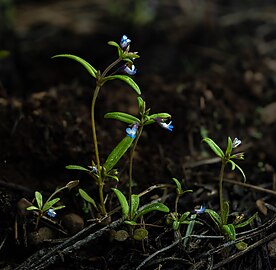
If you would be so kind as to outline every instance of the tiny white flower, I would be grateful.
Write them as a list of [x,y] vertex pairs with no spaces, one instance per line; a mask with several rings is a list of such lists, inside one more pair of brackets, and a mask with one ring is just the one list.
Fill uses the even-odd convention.
[[241,140],[240,140],[237,138],[236,137],[232,143],[232,148],[236,148],[237,147],[241,144]]

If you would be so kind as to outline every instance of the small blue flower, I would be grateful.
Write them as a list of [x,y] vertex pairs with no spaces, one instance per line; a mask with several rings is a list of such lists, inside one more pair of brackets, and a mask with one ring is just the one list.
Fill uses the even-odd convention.
[[237,147],[241,144],[241,140],[240,140],[237,138],[236,137],[232,143],[232,148],[236,148]]
[[155,119],[156,121],[161,127],[170,131],[172,131],[174,127],[172,124],[172,122],[171,120],[168,124],[164,122],[165,121],[161,118],[159,117]]
[[205,206],[201,205],[199,209],[195,209],[196,214],[201,214],[205,212],[206,208]]
[[123,67],[123,71],[128,74],[131,75],[135,75],[137,71],[137,70],[133,64],[132,64],[130,68],[126,63]]
[[120,42],[120,45],[122,49],[126,49],[130,44],[131,40],[125,35],[123,35]]
[[137,123],[135,124],[130,128],[128,128],[130,127],[126,128],[126,131],[127,135],[133,139],[137,138],[136,137],[137,129],[138,129],[138,125]]
[[47,211],[47,215],[53,218],[57,217],[56,216],[56,213],[53,208],[51,208]]
[[96,174],[98,171],[97,167],[95,166],[89,166],[87,167],[91,168],[91,172]]

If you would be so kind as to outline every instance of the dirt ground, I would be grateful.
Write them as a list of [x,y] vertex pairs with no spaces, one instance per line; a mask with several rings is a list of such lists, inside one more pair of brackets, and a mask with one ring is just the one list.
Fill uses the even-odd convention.
[[[28,1],[0,1],[0,222],[0,269],[138,269],[144,260],[159,250],[165,249],[140,269],[276,269],[275,205],[276,187],[275,161],[276,143],[276,22],[275,18],[276,4],[272,1],[227,1],[223,4],[218,1],[143,1],[129,1],[61,0],[44,2]],[[240,150],[245,152],[245,160],[238,162],[248,178],[244,185],[241,174],[227,167],[224,198],[230,202],[231,217],[241,213],[248,217],[258,211],[258,218],[249,226],[239,232],[241,237],[250,230],[247,250],[239,251],[232,246],[219,250],[226,243],[220,239],[194,239],[187,250],[180,245],[168,248],[176,238],[162,215],[152,214],[145,223],[159,225],[150,227],[148,240],[144,242],[110,240],[110,227],[104,234],[87,241],[88,236],[104,228],[97,225],[91,229],[91,217],[83,212],[77,189],[64,192],[63,199],[66,208],[60,211],[55,221],[45,221],[47,226],[54,230],[54,235],[38,243],[30,241],[31,226],[29,222],[30,217],[18,212],[18,203],[22,197],[32,201],[37,190],[46,196],[69,181],[79,179],[81,187],[91,194],[96,193],[96,185],[91,182],[91,178],[79,172],[65,170],[65,166],[69,164],[88,166],[95,157],[92,142],[90,115],[91,98],[95,83],[80,65],[66,59],[50,59],[53,55],[63,53],[77,54],[101,70],[116,58],[116,49],[107,45],[110,40],[118,42],[124,33],[131,38],[131,48],[142,56],[134,62],[138,72],[133,78],[140,87],[143,97],[152,113],[166,112],[172,115],[174,129],[171,133],[155,125],[146,127],[139,142],[134,161],[134,192],[139,193],[156,184],[173,184],[172,177],[183,180],[185,187],[194,191],[181,198],[179,208],[181,212],[189,211],[199,204],[218,211],[218,179],[220,164],[206,145],[202,143],[202,137],[207,135],[225,150],[228,136],[243,140]],[[138,114],[136,95],[128,86],[120,82],[112,81],[103,87],[96,105],[96,121],[101,161],[104,161],[110,152],[125,135],[126,125],[103,117],[106,112],[119,111]],[[129,158],[127,154],[119,163],[120,179],[118,186],[123,190],[127,190]],[[219,234],[207,215],[203,214],[202,221],[207,227],[196,226],[194,234],[199,235]],[[175,196],[173,189],[168,189],[166,203],[172,210]],[[157,189],[143,200],[151,200],[164,196],[163,191]],[[78,216],[66,225],[63,217],[73,213]],[[60,245],[69,239],[66,247],[75,247],[68,253]],[[117,206],[115,198],[108,207],[109,212]],[[74,235],[83,228],[88,230],[75,239]],[[104,189],[109,192],[114,183],[110,182]],[[114,215],[112,222],[118,221],[119,214]],[[83,225],[70,231],[75,223]],[[88,242],[84,246],[78,242],[84,240]],[[124,226],[116,223],[116,230]]]

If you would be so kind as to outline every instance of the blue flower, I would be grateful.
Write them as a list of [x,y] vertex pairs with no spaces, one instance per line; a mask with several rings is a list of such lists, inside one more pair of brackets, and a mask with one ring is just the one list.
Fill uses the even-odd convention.
[[237,147],[241,144],[241,140],[240,140],[237,138],[236,137],[232,143],[232,148],[236,148]]
[[126,49],[130,44],[131,40],[125,35],[123,35],[120,42],[120,45],[122,49]]
[[53,208],[51,208],[47,211],[47,215],[53,218],[57,217],[56,216],[56,213]]
[[206,208],[205,206],[201,205],[199,209],[195,209],[196,214],[201,214],[205,212]]
[[136,122],[131,128],[128,127],[127,129],[126,127],[126,131],[127,135],[133,139],[137,138],[136,137],[137,129],[138,129],[138,125]]
[[123,71],[128,74],[131,75],[135,75],[137,70],[133,64],[132,64],[130,68],[126,63],[123,67]]
[[172,122],[171,120],[168,124],[166,123],[165,123],[163,119],[159,117],[158,116],[155,120],[161,127],[170,131],[172,131],[174,127],[172,124]]

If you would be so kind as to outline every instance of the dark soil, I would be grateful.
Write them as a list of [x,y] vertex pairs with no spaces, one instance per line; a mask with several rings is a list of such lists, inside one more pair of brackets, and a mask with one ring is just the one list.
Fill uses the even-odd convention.
[[[9,54],[0,58],[0,269],[241,269],[276,269],[275,201],[276,191],[275,157],[276,147],[276,54],[275,5],[273,1],[225,1],[224,5],[211,1],[203,1],[198,4],[188,1],[127,1],[58,1],[0,2],[0,50],[7,50]],[[90,165],[94,155],[91,132],[90,107],[94,82],[80,65],[66,59],[50,59],[54,54],[69,53],[78,55],[102,70],[116,58],[116,49],[105,44],[110,40],[119,41],[123,33],[132,39],[131,50],[139,52],[141,58],[136,60],[137,74],[133,78],[141,88],[142,95],[152,113],[167,112],[171,115],[175,129],[171,133],[155,125],[146,127],[136,151],[134,162],[134,193],[139,193],[154,185],[163,184],[173,185],[172,177],[182,180],[185,188],[194,190],[180,198],[178,213],[193,211],[196,206],[203,205],[210,209],[219,210],[218,187],[219,163],[202,139],[206,134],[225,149],[228,136],[242,139],[240,150],[245,152],[245,160],[238,162],[248,178],[245,185],[239,171],[227,167],[224,186],[224,198],[230,202],[230,220],[243,213],[248,218],[258,211],[258,217],[248,226],[238,230],[238,237],[246,237],[247,249],[240,251],[225,238],[191,238],[188,246],[177,243],[178,237],[166,222],[166,216],[154,212],[145,218],[149,235],[146,241],[127,240],[122,242],[112,239],[112,232],[125,228],[118,212],[111,216],[111,220],[96,224],[91,213],[84,213],[77,187],[60,195],[66,207],[59,211],[55,219],[44,218],[39,226],[45,228],[41,236],[34,230],[32,214],[22,211],[22,197],[31,202],[37,189],[46,197],[56,189],[75,179],[81,180],[79,186],[95,197],[98,188],[86,174],[64,169],[67,164]],[[110,152],[125,135],[126,125],[103,117],[106,112],[120,111],[138,115],[135,93],[124,83],[112,81],[102,88],[96,107],[96,121],[101,159],[103,163]],[[173,211],[176,190],[170,187],[166,189],[155,189],[142,197],[142,204],[160,198]],[[118,164],[120,183],[111,182],[104,188],[107,194],[114,185],[127,192],[129,158],[127,154]],[[203,223],[195,226],[193,235],[220,236],[214,224],[204,212],[198,219]],[[119,205],[114,197],[107,206],[109,212]],[[185,237],[186,225],[182,225],[180,234]]]

